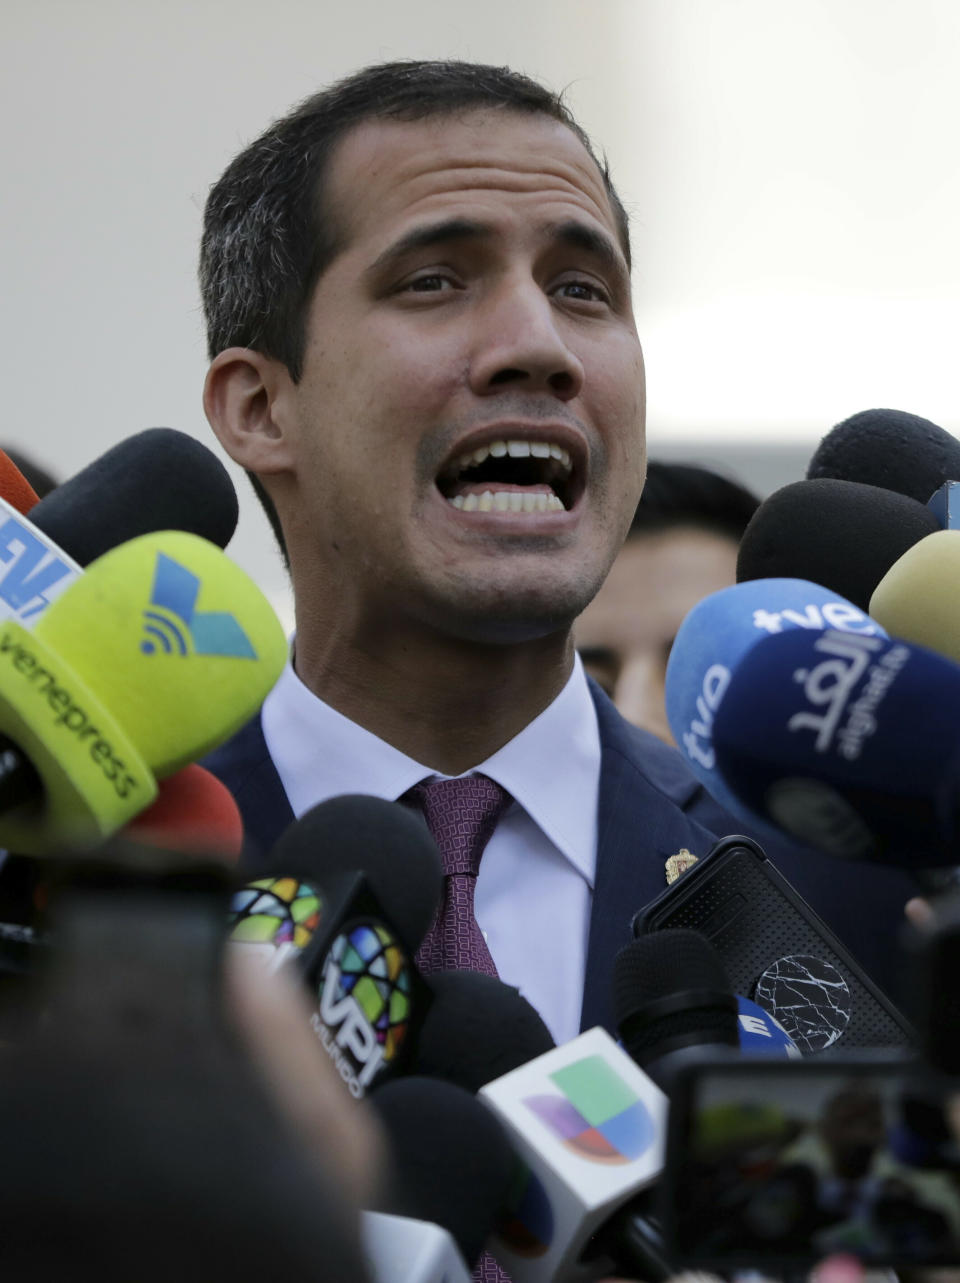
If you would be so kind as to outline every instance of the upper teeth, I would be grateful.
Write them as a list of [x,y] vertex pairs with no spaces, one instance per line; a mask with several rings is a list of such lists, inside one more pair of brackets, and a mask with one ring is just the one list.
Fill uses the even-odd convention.
[[459,471],[482,464],[488,457],[498,458],[505,456],[516,458],[534,457],[539,458],[552,458],[558,461],[565,471],[570,471],[572,464],[570,454],[566,449],[552,442],[513,439],[494,441],[462,455],[455,462],[454,467]]

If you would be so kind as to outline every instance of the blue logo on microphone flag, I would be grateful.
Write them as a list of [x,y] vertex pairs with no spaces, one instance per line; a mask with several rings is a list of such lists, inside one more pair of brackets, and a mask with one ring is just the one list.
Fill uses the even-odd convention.
[[200,581],[194,574],[165,554],[157,553],[150,605],[156,609],[144,611],[146,638],[140,647],[145,654],[170,653],[175,650],[182,656],[188,653],[187,638],[191,641],[196,654],[236,658],[256,659],[257,655],[241,625],[231,613],[220,611],[197,612],[195,608],[201,585]]

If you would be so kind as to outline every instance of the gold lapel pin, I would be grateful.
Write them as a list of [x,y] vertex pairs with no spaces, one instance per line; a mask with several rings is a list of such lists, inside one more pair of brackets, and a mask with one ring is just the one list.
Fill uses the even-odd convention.
[[698,857],[685,848],[681,848],[677,853],[670,856],[665,863],[666,880],[668,885],[673,883],[697,861]]

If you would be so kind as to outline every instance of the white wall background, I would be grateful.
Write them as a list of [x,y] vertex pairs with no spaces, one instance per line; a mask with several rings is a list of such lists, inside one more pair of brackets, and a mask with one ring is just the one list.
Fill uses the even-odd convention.
[[[273,118],[315,88],[370,61],[393,57],[453,56],[508,63],[568,89],[570,102],[608,157],[634,220],[637,312],[648,361],[651,451],[702,441],[715,457],[718,441],[813,444],[834,422],[859,409],[886,404],[924,414],[956,432],[960,281],[957,229],[960,206],[960,5],[954,0],[491,0],[458,6],[448,0],[351,0],[4,0],[0,6],[0,175],[0,367],[3,375],[0,444],[19,444],[65,477],[135,429],[165,423],[211,441],[198,400],[206,362],[194,270],[204,193],[233,154]],[[245,482],[239,479],[244,518],[231,550],[281,605],[285,595],[281,567]]]

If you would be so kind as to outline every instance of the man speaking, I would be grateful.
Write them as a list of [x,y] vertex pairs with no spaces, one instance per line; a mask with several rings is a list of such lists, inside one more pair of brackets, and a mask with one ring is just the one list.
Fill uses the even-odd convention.
[[[631,303],[628,220],[608,174],[558,95],[507,69],[452,62],[401,62],[369,67],[307,100],[242,151],[211,191],[205,215],[200,272],[212,362],[203,394],[206,413],[226,452],[250,473],[286,550],[296,601],[296,654],[256,720],[209,762],[235,792],[250,836],[265,852],[293,817],[336,793],[366,792],[421,808],[438,841],[448,876],[444,903],[420,956],[423,967],[472,966],[519,986],[560,1041],[597,1022],[610,1026],[611,959],[628,937],[630,915],[665,888],[665,862],[682,848],[704,855],[718,832],[739,831],[694,780],[675,751],[623,721],[576,661],[570,628],[604,579],[628,529],[644,480],[644,366]],[[806,855],[784,871],[870,966],[886,953],[907,892],[897,877]],[[846,930],[854,905],[878,939],[875,959],[866,956]]]

